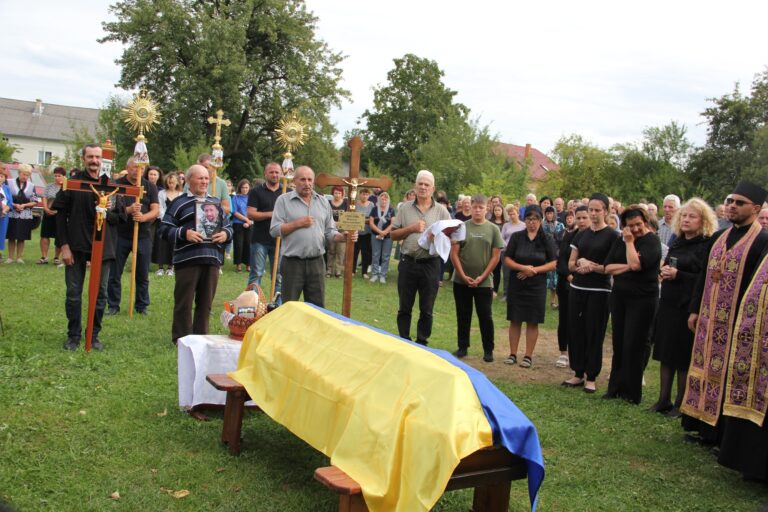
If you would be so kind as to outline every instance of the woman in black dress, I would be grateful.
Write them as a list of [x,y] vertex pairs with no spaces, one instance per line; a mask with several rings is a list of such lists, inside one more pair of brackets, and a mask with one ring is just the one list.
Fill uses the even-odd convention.
[[608,389],[603,399],[623,398],[633,404],[640,404],[642,396],[642,383],[647,343],[658,299],[658,279],[661,256],[661,243],[657,235],[650,231],[648,213],[640,205],[630,205],[621,214],[622,237],[615,242],[606,261],[605,269],[614,279],[610,302],[613,354]]
[[[660,361],[660,384],[659,399],[649,410],[673,417],[680,417],[679,407],[683,398],[694,338],[694,333],[689,330],[687,323],[689,315],[688,308],[691,296],[699,273],[703,271],[706,264],[708,253],[708,240],[717,228],[717,219],[713,210],[706,202],[698,198],[693,198],[685,203],[676,213],[672,221],[672,229],[675,236],[670,242],[669,251],[661,271],[662,282],[660,298],[653,339],[654,344],[653,359]],[[677,394],[674,405],[671,401],[671,391],[675,373],[677,373]]]
[[546,297],[546,273],[554,269],[556,262],[556,250],[553,239],[541,229],[542,211],[537,205],[526,207],[525,218],[526,229],[512,234],[505,251],[504,264],[511,270],[507,301],[507,318],[510,322],[509,335],[510,354],[504,363],[512,365],[517,362],[517,352],[522,330],[522,323],[526,322],[526,346],[525,355],[520,363],[521,368],[530,368],[532,364],[532,356],[538,337],[538,325],[544,322]]

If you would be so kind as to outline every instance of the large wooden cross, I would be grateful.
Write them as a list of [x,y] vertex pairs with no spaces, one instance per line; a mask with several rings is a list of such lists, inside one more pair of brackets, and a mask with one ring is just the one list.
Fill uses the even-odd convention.
[[[93,335],[93,326],[97,299],[99,294],[102,269],[103,248],[106,235],[106,230],[103,225],[106,220],[105,214],[97,212],[94,223],[92,240],[90,273],[88,289],[88,306],[85,351],[90,352]],[[98,181],[65,179],[62,189],[96,195],[97,200],[94,206],[107,207],[110,196],[117,194],[132,197],[140,197],[144,191],[141,186],[119,185],[109,180],[109,173],[101,172]],[[82,219],[74,219],[78,222],[82,222]],[[134,260],[137,254],[134,252]]]
[[[358,135],[347,141],[351,150],[350,163],[350,173],[348,177],[333,176],[324,174],[317,174],[315,181],[316,185],[321,188],[329,186],[339,186],[348,188],[349,205],[351,213],[355,211],[355,203],[358,188],[363,186],[367,188],[376,187],[386,190],[392,185],[392,180],[386,176],[361,178],[359,174],[360,160],[360,154],[363,144],[362,140]],[[351,319],[351,298],[352,278],[354,274],[353,262],[354,250],[354,245],[351,241],[351,231],[348,231],[345,255],[344,282],[343,289],[342,314]]]

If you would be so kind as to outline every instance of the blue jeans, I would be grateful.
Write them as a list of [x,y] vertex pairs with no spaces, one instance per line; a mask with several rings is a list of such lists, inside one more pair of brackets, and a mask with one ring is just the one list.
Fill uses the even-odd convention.
[[[82,334],[82,303],[83,285],[86,273],[86,263],[91,255],[85,253],[73,252],[74,264],[70,266],[65,266],[65,279],[66,289],[65,310],[68,321],[67,337],[80,339]],[[97,299],[93,327],[93,339],[97,338],[100,332],[102,319],[107,300],[107,284],[109,279],[112,260],[102,262],[99,294]]]
[[[261,287],[261,281],[265,271],[265,266],[268,255],[270,264],[270,273],[274,267],[275,249],[275,245],[265,245],[258,242],[252,242],[250,248],[250,273],[248,279],[248,284],[255,283]],[[278,263],[278,269],[276,283],[276,293],[280,293],[282,280],[280,272],[280,266]]]
[[[135,307],[135,311],[144,311],[150,304],[149,291],[149,270],[151,255],[151,238],[138,239],[137,248],[137,255],[133,256],[137,258]],[[132,239],[118,237],[117,241],[116,256],[110,275],[108,290],[108,303],[110,308],[120,309],[121,297],[121,279],[128,256],[132,251]]]
[[386,277],[388,270],[392,246],[392,241],[391,237],[387,237],[382,240],[377,239],[374,235],[371,239],[372,253],[372,275],[377,276]]

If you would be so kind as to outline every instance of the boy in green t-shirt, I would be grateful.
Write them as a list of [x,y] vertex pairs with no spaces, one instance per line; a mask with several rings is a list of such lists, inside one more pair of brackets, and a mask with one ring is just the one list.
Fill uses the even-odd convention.
[[461,359],[466,356],[470,341],[469,337],[471,324],[473,300],[479,321],[484,354],[483,361],[493,362],[494,336],[494,328],[492,315],[493,287],[493,278],[492,273],[499,260],[501,251],[504,245],[498,226],[486,220],[486,197],[479,194],[471,197],[471,219],[465,222],[466,236],[464,241],[454,243],[451,249],[451,260],[455,269],[453,280],[453,290],[456,307],[458,350],[453,354]]

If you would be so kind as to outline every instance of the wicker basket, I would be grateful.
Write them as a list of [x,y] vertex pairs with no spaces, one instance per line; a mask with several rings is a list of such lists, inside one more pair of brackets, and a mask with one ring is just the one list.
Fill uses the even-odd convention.
[[266,299],[262,290],[258,285],[252,284],[245,290],[247,291],[251,290],[256,292],[258,296],[258,303],[256,307],[256,313],[254,318],[244,317],[237,315],[229,322],[228,326],[230,331],[229,336],[232,339],[242,341],[243,338],[248,328],[256,321],[267,313],[267,306]]

